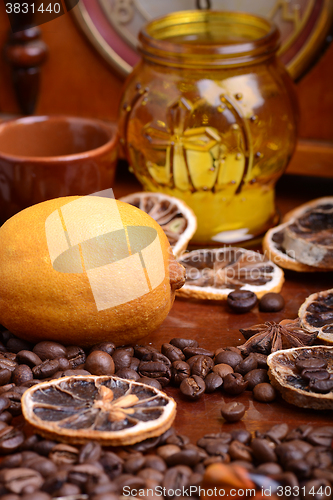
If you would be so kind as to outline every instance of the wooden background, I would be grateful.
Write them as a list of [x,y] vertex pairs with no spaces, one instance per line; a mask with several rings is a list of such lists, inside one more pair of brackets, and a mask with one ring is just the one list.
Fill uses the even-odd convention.
[[[67,14],[41,26],[42,40],[47,44],[49,51],[48,58],[41,70],[41,80],[39,96],[35,112],[37,114],[66,114],[70,115],[95,117],[116,122],[118,106],[123,85],[123,81],[95,50],[86,39],[75,22],[71,14]],[[296,85],[301,115],[299,134],[299,141],[295,155],[287,171],[291,173],[333,177],[333,44],[331,44],[324,54],[319,55],[317,63]],[[11,81],[11,69],[3,54],[0,58],[0,113],[16,115],[19,111]],[[0,47],[3,48],[8,37],[9,25],[3,2],[0,2]]]

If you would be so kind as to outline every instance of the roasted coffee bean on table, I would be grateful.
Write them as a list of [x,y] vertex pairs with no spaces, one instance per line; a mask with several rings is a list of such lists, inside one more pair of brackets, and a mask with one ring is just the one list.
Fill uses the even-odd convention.
[[254,308],[258,300],[256,294],[250,291],[244,290],[240,290],[236,291],[230,292],[227,298],[227,304],[231,311],[235,312],[240,314],[249,312],[250,310]]
[[259,301],[259,310],[263,312],[277,312],[283,309],[285,305],[285,302],[283,296],[278,293],[271,292],[264,295],[263,296]]

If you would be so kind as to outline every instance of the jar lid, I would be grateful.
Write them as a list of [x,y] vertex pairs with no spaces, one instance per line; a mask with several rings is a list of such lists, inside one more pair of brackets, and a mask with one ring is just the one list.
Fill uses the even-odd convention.
[[249,64],[268,57],[277,51],[280,41],[280,34],[278,28],[268,20],[251,14],[240,12],[230,12],[201,10],[183,11],[173,13],[154,20],[145,26],[139,34],[139,49],[145,59],[168,65],[179,65],[187,67],[221,66],[231,66]]

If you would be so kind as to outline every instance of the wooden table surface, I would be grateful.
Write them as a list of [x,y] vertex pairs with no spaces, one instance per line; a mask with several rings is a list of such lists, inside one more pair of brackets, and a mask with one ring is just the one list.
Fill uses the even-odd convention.
[[[284,285],[281,292],[286,302],[284,309],[277,313],[262,313],[256,308],[249,313],[238,315],[229,312],[223,302],[218,303],[190,300],[176,299],[171,311],[159,329],[139,343],[150,343],[157,348],[174,337],[182,337],[196,339],[201,347],[213,349],[220,347],[241,345],[244,341],[239,329],[268,321],[280,321],[285,318],[292,319],[297,317],[298,309],[306,297],[312,293],[333,287],[333,273],[312,273],[308,274],[286,271]],[[204,394],[199,401],[188,401],[181,397],[179,389],[167,388],[166,392],[174,397],[178,404],[175,426],[178,432],[188,435],[193,443],[204,434],[239,428],[244,428],[250,431],[265,430],[277,423],[287,422],[291,428],[308,423],[316,425],[332,424],[332,412],[302,409],[284,402],[280,396],[271,404],[255,402],[249,390],[237,397],[226,396],[221,390],[211,394]],[[324,179],[285,175],[279,182],[277,188],[277,206],[282,215],[302,203],[318,197],[333,195],[333,179]],[[230,401],[235,399],[245,404],[246,412],[242,420],[236,424],[225,423],[220,414],[220,407],[223,400]],[[132,192],[140,190],[140,186],[135,179],[124,172],[126,167],[121,163],[114,188],[116,198]]]

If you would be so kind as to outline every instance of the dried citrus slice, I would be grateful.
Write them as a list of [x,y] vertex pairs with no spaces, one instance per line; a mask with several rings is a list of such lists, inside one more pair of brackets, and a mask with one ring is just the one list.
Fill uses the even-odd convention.
[[292,251],[288,252],[283,248],[284,232],[285,228],[289,225],[288,221],[271,229],[266,233],[262,243],[265,255],[277,265],[285,269],[288,269],[300,272],[310,272],[327,271],[324,269],[304,264],[296,260]]
[[263,247],[269,258],[278,265],[284,268],[304,272],[323,271],[333,269],[333,197],[323,197],[304,204],[289,212],[285,215],[283,223],[267,232],[263,241]]
[[22,398],[22,412],[25,418],[35,429],[42,436],[54,438],[64,442],[79,444],[95,439],[105,445],[115,446],[133,444],[142,440],[160,435],[172,425],[176,411],[176,404],[174,400],[155,388],[144,384],[111,376],[70,376],[37,384],[26,391]]
[[298,313],[302,327],[311,332],[317,331],[318,333],[317,339],[327,344],[333,344],[333,289],[328,289],[330,290],[323,291],[310,295],[301,306]]
[[192,298],[218,300],[226,299],[229,293],[235,290],[249,290],[255,293],[258,298],[269,292],[280,292],[284,281],[284,275],[282,270],[272,262],[268,260],[260,253],[236,247],[227,247],[219,249],[209,249],[195,250],[185,254],[178,260],[185,268],[187,277],[185,284],[181,290],[177,291],[178,295]]
[[305,347],[289,349],[275,352],[268,356],[267,361],[269,368],[268,374],[272,385],[281,392],[283,399],[290,403],[300,407],[318,409],[333,409],[333,390],[326,393],[322,393],[314,392],[309,386],[309,381],[304,378],[296,365],[298,361],[308,359],[312,361],[315,358],[324,359],[327,365],[325,368],[331,377],[333,374],[333,347],[323,346],[314,346],[310,347]]
[[177,258],[186,249],[197,228],[197,221],[194,212],[182,201],[177,198],[160,193],[146,192],[140,192],[131,194],[119,199],[142,210],[152,217],[163,229],[168,239],[174,254]]

